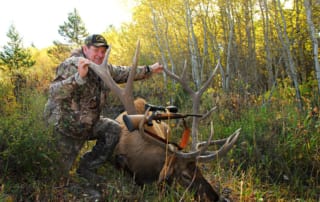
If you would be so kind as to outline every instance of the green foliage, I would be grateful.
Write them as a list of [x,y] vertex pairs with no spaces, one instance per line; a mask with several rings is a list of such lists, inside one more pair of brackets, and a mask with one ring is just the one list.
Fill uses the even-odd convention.
[[13,25],[11,25],[7,34],[7,35],[10,40],[6,46],[4,46],[3,50],[0,54],[0,64],[6,67],[4,72],[8,72],[8,76],[10,77],[11,82],[14,87],[14,95],[17,101],[19,100],[22,89],[26,87],[26,81],[25,70],[31,67],[35,64],[35,60],[32,59],[32,56],[29,50],[23,48],[22,40],[19,34]]
[[74,8],[73,12],[69,13],[68,16],[68,21],[66,22],[64,22],[64,24],[59,26],[59,30],[58,31],[60,35],[64,37],[67,42],[73,45],[82,45],[83,43],[84,38],[89,35],[89,34],[86,29],[85,25],[80,16],[76,8]]
[[7,34],[7,36],[10,40],[7,45],[3,46],[3,51],[0,52],[0,64],[4,65],[8,68],[9,72],[13,74],[13,75],[19,73],[18,69],[19,70],[23,70],[23,68],[28,68],[34,65],[36,63],[35,62],[32,58],[31,54],[28,50],[23,48],[22,39],[14,26],[15,25],[11,25]]
[[[208,165],[204,171],[209,179],[216,177],[218,181],[229,185],[234,191],[235,201],[253,201],[264,200],[275,201],[284,199],[291,200],[298,198],[315,201],[319,190],[320,162],[319,138],[320,128],[318,82],[313,71],[312,48],[307,31],[302,4],[297,1],[296,8],[285,13],[288,36],[292,42],[290,46],[298,70],[297,74],[301,82],[300,89],[304,107],[301,111],[296,109],[295,90],[287,74],[281,41],[275,27],[276,11],[272,4],[260,6],[249,5],[243,1],[202,1],[189,2],[181,1],[143,1],[134,14],[134,23],[124,25],[120,31],[112,27],[104,33],[113,48],[110,60],[113,64],[131,64],[137,39],[141,40],[140,64],[150,64],[158,60],[167,60],[169,65],[175,63],[176,72],[181,72],[183,60],[188,59],[188,78],[191,82],[190,65],[192,61],[191,56],[204,66],[198,66],[204,81],[217,58],[221,59],[220,73],[210,88],[204,93],[201,103],[201,112],[208,111],[213,105],[218,107],[208,121],[202,122],[199,133],[206,135],[210,133],[209,121],[214,123],[215,139],[223,138],[238,128],[242,128],[239,141],[226,157]],[[18,201],[38,199],[39,193],[55,199],[62,194],[63,190],[58,193],[50,183],[53,177],[52,173],[56,155],[51,147],[55,141],[50,129],[46,128],[41,118],[45,97],[37,92],[27,90],[32,85],[39,87],[34,78],[43,77],[38,72],[28,75],[23,74],[27,80],[26,87],[21,89],[22,96],[18,103],[15,99],[14,89],[17,85],[13,82],[3,81],[3,76],[15,79],[14,74],[8,74],[7,70],[30,66],[28,62],[24,63],[20,53],[16,55],[18,60],[9,58],[15,53],[13,46],[22,42],[13,27],[10,32],[13,39],[1,54],[0,113],[0,166],[1,178],[0,201],[4,192],[16,195]],[[166,197],[154,185],[146,186],[137,192],[131,178],[127,178],[112,167],[104,172],[109,177],[104,193],[108,200],[125,200],[176,201],[180,199],[185,190],[179,187],[177,191],[172,190]],[[173,104],[178,106],[180,112],[190,112],[191,103],[190,98],[181,87],[170,80],[164,82],[162,77],[158,76],[135,84],[135,97],[141,96],[147,98],[148,102],[155,104]],[[71,45],[56,42],[54,47],[47,52],[56,65],[69,55],[72,45],[80,45],[87,34],[79,14],[76,9],[69,16],[67,22],[60,26],[59,32]],[[225,93],[219,88],[226,78],[230,79],[229,93]],[[192,16],[193,27],[185,27],[188,5]],[[46,75],[46,79],[40,78],[41,84],[48,85],[48,79],[54,77]],[[119,105],[119,100],[113,96],[109,105]],[[319,19],[318,10],[314,9],[313,20]],[[267,10],[267,5],[270,13],[262,13],[262,7]],[[275,89],[270,89],[272,84],[277,79]],[[273,19],[264,18],[266,14],[272,15]],[[185,201],[192,201],[191,196],[186,196]],[[267,49],[270,48],[270,58],[267,58]],[[44,68],[48,74],[55,72]],[[49,64],[44,61],[40,68]],[[161,47],[165,57],[160,56]],[[191,40],[190,35],[194,34],[195,40]],[[22,46],[18,46],[18,50],[22,50]],[[155,33],[156,27],[160,33]],[[229,51],[230,58],[227,65]],[[267,70],[268,65],[273,68]]]
[[53,41],[53,47],[48,48],[47,52],[48,56],[52,59],[54,63],[58,64],[60,63],[68,57],[70,56],[70,51],[71,53],[72,49],[77,48],[82,45],[83,45],[83,42],[84,38],[88,36],[89,34],[86,29],[85,25],[81,18],[76,8],[74,11],[68,14],[68,18],[66,22],[59,26],[59,31],[58,29],[59,34],[63,37],[67,43],[67,44],[57,41],[58,40]]
[[48,47],[47,53],[50,58],[56,63],[58,64],[65,60],[66,58],[70,56],[70,53],[72,49],[73,48],[69,45],[64,44],[58,41],[54,41],[54,46],[49,48]]
[[[13,110],[11,114],[0,116],[0,171],[1,174],[0,183],[4,185],[5,191],[7,193],[15,192],[20,193],[27,192],[22,190],[28,188],[28,193],[23,194],[30,194],[35,191],[33,185],[33,184],[37,184],[37,181],[45,181],[49,182],[54,179],[57,164],[56,163],[57,153],[52,149],[55,143],[54,137],[52,135],[52,130],[46,127],[42,118],[42,113],[45,100],[44,96],[36,92],[26,92],[22,106]],[[47,179],[49,175],[51,179]]]
[[[240,138],[236,147],[229,154],[228,158],[225,159],[223,165],[227,167],[232,167],[242,171],[250,171],[254,172],[255,178],[259,179],[263,184],[277,184],[280,186],[288,186],[291,191],[290,195],[294,195],[294,197],[302,197],[306,194],[316,196],[314,191],[318,188],[320,183],[319,179],[320,162],[319,155],[320,127],[319,129],[320,117],[319,112],[317,107],[304,113],[297,109],[294,101],[288,98],[293,96],[285,96],[293,92],[287,86],[284,88],[278,88],[267,105],[246,108],[247,103],[242,103],[240,97],[239,99],[241,108],[246,110],[238,110],[234,107],[221,109],[218,113],[214,115],[215,130],[215,134],[229,134],[236,128],[242,127]],[[312,96],[308,98],[312,101]],[[316,106],[320,106],[318,101]],[[230,100],[234,97],[229,96]]]
[[11,83],[4,81],[0,81],[0,114],[1,112],[2,116],[6,116],[13,113],[17,106],[16,99],[15,101],[15,97],[13,94],[13,87],[11,84]]

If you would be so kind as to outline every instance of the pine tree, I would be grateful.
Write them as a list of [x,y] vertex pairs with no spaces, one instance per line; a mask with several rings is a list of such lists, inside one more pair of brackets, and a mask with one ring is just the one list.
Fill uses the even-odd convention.
[[7,36],[10,40],[7,45],[3,46],[3,51],[0,51],[0,65],[6,72],[7,70],[9,77],[10,75],[11,82],[14,86],[14,94],[18,102],[21,94],[22,89],[26,87],[26,77],[24,72],[28,68],[32,67],[36,61],[32,59],[32,56],[29,50],[23,47],[22,39],[16,29],[14,25],[11,25],[7,34]]
[[22,73],[22,71],[26,68],[32,67],[35,63],[29,50],[24,48],[23,46],[22,39],[16,29],[14,25],[11,25],[7,34],[7,37],[11,40],[7,43],[8,44],[3,46],[3,51],[0,51],[0,64],[7,67],[7,68],[11,74],[14,74],[19,72]]
[[74,11],[68,14],[68,21],[64,22],[64,24],[60,26],[58,31],[60,35],[64,37],[65,40],[72,45],[80,45],[82,44],[85,37],[89,35],[89,34],[86,29],[85,25],[80,16],[76,8]]
[[64,22],[64,24],[59,26],[58,34],[59,33],[66,40],[67,44],[63,43],[59,41],[55,41],[53,42],[54,46],[53,47],[48,49],[48,55],[57,63],[59,63],[65,59],[70,55],[70,51],[76,47],[77,47],[83,44],[83,42],[84,38],[88,36],[89,34],[86,29],[85,25],[76,9],[74,9],[74,11],[68,14],[68,20]]

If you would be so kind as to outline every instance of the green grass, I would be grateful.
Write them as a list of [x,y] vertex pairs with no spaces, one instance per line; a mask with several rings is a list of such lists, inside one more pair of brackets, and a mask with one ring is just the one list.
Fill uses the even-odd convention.
[[[309,112],[299,114],[293,104],[282,103],[277,101],[267,106],[243,107],[239,112],[232,108],[221,108],[212,115],[215,132],[215,138],[225,137],[238,128],[242,128],[240,138],[235,146],[226,157],[200,166],[204,175],[212,185],[220,187],[220,191],[230,190],[228,197],[234,201],[318,201],[320,194],[320,172],[320,127],[319,114],[311,116]],[[4,113],[0,118],[0,170],[1,174],[0,181],[0,201],[56,201],[67,200],[72,201],[79,200],[85,201],[84,192],[71,190],[75,183],[81,183],[72,170],[69,183],[55,178],[56,167],[55,160],[59,156],[56,152],[51,150],[51,146],[55,141],[51,130],[46,127],[42,119],[43,108],[46,101],[45,95],[32,91],[28,91],[20,103],[14,103],[10,109],[10,113]],[[99,170],[100,174],[107,176],[107,182],[100,185],[105,201],[176,201],[182,200],[192,201],[192,193],[187,192],[178,185],[169,189],[165,194],[156,184],[147,185],[142,188],[135,186],[131,178],[116,169],[108,163]],[[209,134],[208,128],[201,126],[200,134]],[[88,150],[93,144],[89,143],[81,152]],[[9,110],[8,106],[3,109]]]

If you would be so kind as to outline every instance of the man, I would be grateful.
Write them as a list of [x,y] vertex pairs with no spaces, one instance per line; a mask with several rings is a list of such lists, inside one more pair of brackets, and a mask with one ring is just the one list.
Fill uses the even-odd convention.
[[[77,171],[80,176],[85,178],[90,182],[100,181],[101,177],[96,174],[96,169],[104,163],[111,155],[119,139],[120,127],[116,121],[105,117],[100,117],[100,113],[105,103],[108,92],[110,91],[100,78],[88,67],[91,61],[99,65],[103,62],[108,46],[107,42],[103,36],[95,34],[85,38],[85,43],[80,49],[73,52],[71,56],[59,65],[56,72],[56,77],[50,86],[49,93],[49,98],[45,108],[45,116],[49,124],[54,125],[54,129],[58,139],[58,148],[61,155],[61,159],[64,175],[67,175],[85,141],[90,140],[97,140],[95,145],[91,151],[86,153],[81,157]],[[149,77],[154,73],[158,73],[162,72],[163,68],[158,62],[150,66],[138,66],[135,80],[145,79]],[[108,63],[108,67],[113,78],[118,83],[124,83],[127,79],[131,68],[124,66],[114,66]]]

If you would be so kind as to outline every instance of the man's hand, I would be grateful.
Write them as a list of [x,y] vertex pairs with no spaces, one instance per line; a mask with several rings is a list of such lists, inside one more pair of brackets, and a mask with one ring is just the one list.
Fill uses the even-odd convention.
[[80,58],[79,60],[78,67],[78,72],[81,78],[87,77],[85,76],[87,75],[90,62],[89,60],[84,58]]
[[163,71],[163,67],[160,63],[156,62],[158,63],[154,63],[154,64],[150,66],[150,71],[153,73],[161,73]]

